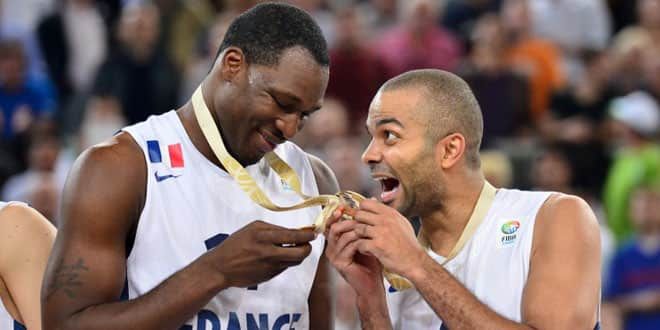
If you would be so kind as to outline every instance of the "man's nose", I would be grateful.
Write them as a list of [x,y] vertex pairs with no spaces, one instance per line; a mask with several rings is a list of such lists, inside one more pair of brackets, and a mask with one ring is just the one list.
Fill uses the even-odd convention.
[[367,147],[364,151],[361,157],[362,162],[366,164],[367,165],[375,164],[380,162],[382,156],[380,151],[374,140],[372,139]]
[[285,114],[277,119],[275,124],[277,129],[283,134],[284,138],[289,139],[293,138],[297,133],[299,131],[301,119],[298,112],[291,113]]

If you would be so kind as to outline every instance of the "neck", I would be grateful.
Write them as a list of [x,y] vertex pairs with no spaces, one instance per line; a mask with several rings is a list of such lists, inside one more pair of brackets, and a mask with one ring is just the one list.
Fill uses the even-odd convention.
[[[177,110],[177,114],[183,125],[186,132],[196,149],[206,158],[214,164],[224,170],[224,168],[213,152],[200,127],[194,112],[194,108],[191,99],[187,103]],[[206,79],[202,84],[202,88],[204,96],[204,100],[212,115],[216,123],[219,127],[215,112],[208,106],[212,103],[209,96],[211,88]]]
[[429,214],[420,216],[422,225],[420,234],[427,239],[431,249],[438,254],[443,256],[447,256],[457,242],[470,218],[477,203],[485,182],[483,175],[480,171],[475,171],[467,175],[447,182],[447,187],[462,187],[459,189],[450,188],[442,198],[443,207]]

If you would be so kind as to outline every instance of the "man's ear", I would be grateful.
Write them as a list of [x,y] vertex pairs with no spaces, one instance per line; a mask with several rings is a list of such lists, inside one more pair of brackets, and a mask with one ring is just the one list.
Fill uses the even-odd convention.
[[443,169],[447,169],[452,167],[462,159],[464,155],[466,147],[466,143],[465,138],[462,134],[458,133],[452,133],[442,139],[437,143],[436,148],[436,154],[438,158],[438,163]]
[[239,73],[247,68],[247,64],[244,52],[240,48],[231,46],[233,47],[229,47],[222,52],[217,60],[216,65],[219,65],[219,73],[221,80],[227,81],[231,81],[235,80]]

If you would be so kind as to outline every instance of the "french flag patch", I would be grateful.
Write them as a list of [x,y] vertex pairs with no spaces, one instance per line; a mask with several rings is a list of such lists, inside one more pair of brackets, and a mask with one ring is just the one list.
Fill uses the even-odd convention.
[[162,181],[166,179],[173,178],[180,176],[185,165],[181,143],[170,144],[162,148],[158,140],[148,140],[147,145],[149,162],[155,166],[156,170],[155,175],[158,182]]
[[[148,140],[147,143],[150,163],[163,163],[167,164],[172,168],[184,168],[184,162],[182,150],[181,143],[167,145],[167,152],[162,154],[160,144],[158,140]],[[167,159],[163,160],[163,154],[166,154]]]

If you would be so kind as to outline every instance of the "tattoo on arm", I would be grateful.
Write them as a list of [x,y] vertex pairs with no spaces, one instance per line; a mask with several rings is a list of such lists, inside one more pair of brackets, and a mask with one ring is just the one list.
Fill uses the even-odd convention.
[[80,275],[84,272],[90,271],[81,257],[76,262],[71,264],[61,264],[57,270],[54,278],[48,289],[47,300],[58,291],[62,291],[71,299],[76,298],[76,289],[80,287],[83,283],[80,278]]

